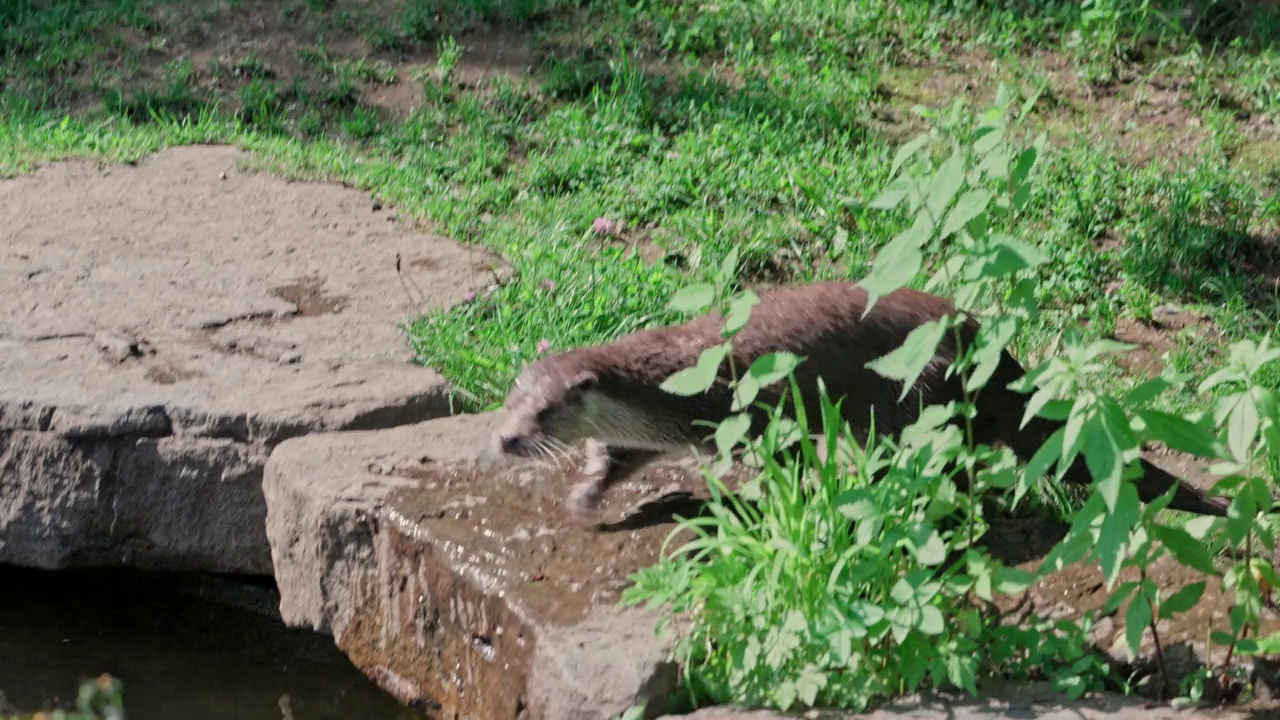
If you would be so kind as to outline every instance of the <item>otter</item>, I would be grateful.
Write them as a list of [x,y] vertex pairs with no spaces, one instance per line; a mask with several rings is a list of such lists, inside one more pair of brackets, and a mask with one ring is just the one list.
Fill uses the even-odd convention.
[[[687,397],[670,394],[659,387],[671,374],[693,365],[704,349],[721,342],[722,317],[713,312],[681,324],[637,331],[608,343],[556,353],[529,364],[516,379],[506,399],[494,442],[499,455],[522,457],[566,455],[570,444],[585,440],[585,458],[566,504],[579,518],[594,513],[608,488],[657,455],[691,447],[709,449],[704,422],[718,423],[729,415],[732,401],[728,363],[722,363],[717,383],[704,393]],[[739,372],[763,354],[786,351],[806,358],[794,371],[806,417],[820,417],[817,381],[820,376],[832,401],[843,399],[840,412],[857,440],[864,443],[872,426],[878,435],[895,436],[916,420],[922,407],[963,400],[960,378],[946,373],[957,354],[956,333],[947,333],[919,378],[900,402],[901,385],[865,366],[899,347],[915,327],[957,312],[949,299],[905,287],[878,298],[868,313],[869,293],[855,282],[833,281],[784,287],[761,293],[746,326],[733,338],[731,358]],[[978,395],[972,424],[975,444],[1006,445],[1025,464],[1062,423],[1036,416],[1020,427],[1028,397],[1007,387],[1025,374],[1022,367],[1006,350],[991,378]],[[1145,504],[1176,488],[1169,507],[1202,515],[1225,516],[1229,501],[1204,493],[1143,459],[1136,488]],[[1093,481],[1083,457],[1078,455],[1063,477],[1066,482],[1086,486]],[[780,382],[761,390],[756,401],[775,407],[788,383]],[[973,341],[978,325],[971,319],[961,326],[960,339],[967,345]],[[757,436],[767,424],[767,415],[755,411],[750,432]]]

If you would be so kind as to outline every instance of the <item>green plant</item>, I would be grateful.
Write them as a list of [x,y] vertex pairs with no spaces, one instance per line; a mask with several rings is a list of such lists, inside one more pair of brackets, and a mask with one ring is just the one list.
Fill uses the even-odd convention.
[[[965,403],[926,408],[896,442],[873,435],[861,446],[849,435],[832,400],[821,390],[821,418],[806,418],[791,378],[792,421],[779,403],[763,436],[747,438],[747,410],[763,388],[786,379],[802,358],[778,352],[760,357],[748,368],[728,368],[737,413],[715,427],[716,459],[706,469],[712,500],[705,516],[682,520],[667,541],[683,540],[654,567],[638,572],[623,602],[646,602],[692,620],[677,645],[691,692],[709,699],[782,708],[831,704],[860,711],[881,699],[930,683],[974,692],[985,677],[1041,675],[1073,697],[1099,685],[1111,671],[1095,654],[1082,650],[1086,628],[1070,620],[1008,628],[984,605],[1073,563],[1096,562],[1111,593],[1104,613],[1126,606],[1123,626],[1132,652],[1150,636],[1162,683],[1168,680],[1157,621],[1190,611],[1201,599],[1208,580],[1164,594],[1146,572],[1163,554],[1211,578],[1219,575],[1211,555],[1217,532],[1243,555],[1222,577],[1223,589],[1235,591],[1230,632],[1215,631],[1213,641],[1229,646],[1222,683],[1231,672],[1232,653],[1257,651],[1247,632],[1257,626],[1263,586],[1275,587],[1276,573],[1259,559],[1257,544],[1272,549],[1267,486],[1257,475],[1259,457],[1280,451],[1276,395],[1255,380],[1280,354],[1265,344],[1237,343],[1228,366],[1202,383],[1201,393],[1232,382],[1245,388],[1219,398],[1211,419],[1173,415],[1152,406],[1157,397],[1187,384],[1187,375],[1151,378],[1117,398],[1101,380],[1111,371],[1104,356],[1129,349],[1125,344],[1064,334],[1060,352],[1029,371],[1019,385],[1030,394],[1023,422],[1036,415],[1064,423],[1021,471],[1007,450],[973,446],[969,412],[1003,351],[1037,314],[1034,282],[1048,257],[1017,235],[1044,139],[1018,146],[1006,121],[1012,98],[1001,88],[994,106],[975,118],[959,104],[933,117],[936,131],[904,144],[891,162],[892,180],[868,208],[908,211],[912,223],[883,247],[864,281],[872,300],[916,280],[930,257],[938,257],[926,286],[945,288],[956,297],[957,317],[922,324],[895,350],[869,365],[887,378],[912,385],[947,333],[958,333],[960,317],[982,318],[977,336],[951,366],[964,379]],[[1011,490],[1014,504],[1056,467],[1059,476],[1081,456],[1095,482],[1065,536],[1032,574],[1001,566],[981,548],[986,495]],[[1219,459],[1220,488],[1237,489],[1229,518],[1196,518],[1184,528],[1160,519],[1173,491],[1142,508],[1132,475],[1142,442],[1155,440],[1192,455]],[[738,254],[731,250],[712,282],[688,287],[673,296],[670,307],[684,314],[719,308],[725,339],[663,385],[669,393],[696,395],[714,383],[757,298],[750,290],[731,294]],[[760,468],[735,493],[718,477],[736,453]],[[940,164],[932,140],[943,146]]]
[[443,86],[448,84],[451,76],[461,58],[462,50],[461,46],[453,36],[448,36],[440,40],[437,45],[436,73],[439,84]]
[[[970,394],[964,407],[929,407],[896,444],[872,438],[861,448],[848,434],[835,405],[821,393],[822,418],[806,419],[792,379],[793,423],[774,407],[771,425],[759,439],[746,439],[747,414],[733,415],[715,429],[718,458],[707,477],[713,496],[709,516],[682,521],[671,537],[688,532],[696,536],[656,566],[640,573],[624,601],[645,602],[696,615],[692,631],[679,644],[692,688],[713,698],[783,708],[820,702],[858,709],[926,681],[975,691],[978,680],[1034,653],[1064,687],[1092,687],[1101,665],[1076,655],[1056,666],[1039,636],[1000,635],[998,644],[977,600],[993,602],[995,594],[1022,591],[1035,578],[997,563],[977,546],[984,531],[982,495],[1017,484],[1010,452],[972,446],[967,411],[1031,303],[1017,277],[1043,261],[1034,248],[1005,234],[1029,195],[1025,187],[1039,153],[1035,145],[1016,151],[1007,138],[1007,95],[982,117],[968,145],[957,141],[937,172],[932,172],[927,135],[905,145],[892,162],[895,179],[871,206],[889,211],[904,202],[916,221],[885,247],[864,284],[874,300],[911,280],[921,267],[925,245],[947,243],[961,248],[933,279],[960,288],[960,297],[992,308],[973,347],[963,349],[957,367]],[[723,301],[725,343],[706,349],[694,367],[676,373],[663,385],[670,393],[697,394],[714,382],[735,334],[748,322],[755,295],[745,290]],[[954,320],[921,325],[899,348],[872,365],[886,377],[912,385],[946,332],[959,332]],[[748,409],[762,388],[786,378],[802,358],[778,352],[757,358],[749,368],[730,369],[736,410]],[[673,308],[686,313],[704,310],[727,292],[738,255],[731,250],[715,282],[686,288],[671,299]],[[762,469],[734,494],[715,476],[740,444]],[[971,131],[956,109],[939,124],[963,135]],[[1015,297],[1015,313],[1001,313],[999,299]],[[949,422],[959,416],[966,431]]]
[[50,712],[42,712],[29,716],[2,716],[9,720],[124,720],[123,693],[123,683],[118,679],[105,674],[95,679],[82,682],[78,691],[74,710],[57,709]]

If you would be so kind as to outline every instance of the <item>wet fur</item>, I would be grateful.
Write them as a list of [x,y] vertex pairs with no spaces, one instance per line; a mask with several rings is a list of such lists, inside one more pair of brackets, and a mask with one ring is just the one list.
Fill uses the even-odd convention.
[[[660,451],[701,444],[711,430],[695,421],[719,422],[730,413],[729,365],[722,364],[719,382],[705,394],[685,398],[667,393],[658,386],[670,375],[693,364],[703,349],[720,342],[721,317],[709,314],[679,325],[637,331],[610,343],[563,352],[531,364],[522,374],[507,399],[505,422],[498,433],[527,443],[549,443],[560,447],[588,437],[606,445],[616,465],[623,451],[631,450],[628,465],[636,466]],[[820,417],[816,380],[821,376],[833,401],[843,397],[842,413],[859,442],[865,442],[874,409],[876,433],[893,437],[916,420],[920,407],[962,400],[960,381],[944,375],[957,354],[954,333],[948,333],[907,397],[899,403],[900,384],[886,379],[864,365],[898,348],[916,326],[954,313],[954,305],[945,298],[906,288],[880,298],[864,318],[868,296],[864,289],[850,282],[827,282],[781,288],[763,293],[746,326],[733,340],[733,362],[740,371],[761,355],[782,350],[808,357],[795,371],[808,417]],[[1007,352],[979,396],[973,426],[975,443],[1007,445],[1025,463],[1061,424],[1037,416],[1020,428],[1027,397],[1006,387],[1023,375],[1024,369]],[[1210,497],[1142,459],[1143,476],[1136,481],[1139,497],[1147,503],[1177,486],[1170,508],[1208,515],[1225,515],[1226,501]],[[581,483],[595,483],[594,500],[620,478],[610,470],[591,473]],[[1092,481],[1082,456],[1065,473],[1065,481],[1086,486]],[[786,383],[762,389],[757,400],[773,406]],[[960,331],[965,343],[971,342],[977,327],[971,322]],[[757,412],[752,431],[759,433],[768,419]],[[538,454],[526,446],[515,454]]]

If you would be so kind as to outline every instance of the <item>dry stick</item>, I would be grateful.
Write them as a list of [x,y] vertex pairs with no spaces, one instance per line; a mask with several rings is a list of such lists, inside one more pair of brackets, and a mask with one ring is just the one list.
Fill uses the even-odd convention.
[[[395,269],[402,288],[412,305],[416,305],[419,311],[425,313],[426,298],[425,294],[421,289],[402,268],[401,256],[398,252],[395,257]],[[416,301],[409,289],[408,284],[412,284],[415,289],[417,289],[419,297]]]

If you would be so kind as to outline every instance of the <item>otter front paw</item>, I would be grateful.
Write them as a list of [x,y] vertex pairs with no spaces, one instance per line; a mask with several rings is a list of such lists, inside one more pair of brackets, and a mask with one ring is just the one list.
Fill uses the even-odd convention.
[[580,518],[590,518],[598,512],[603,498],[604,492],[598,479],[592,478],[576,482],[570,489],[566,505],[572,514]]

